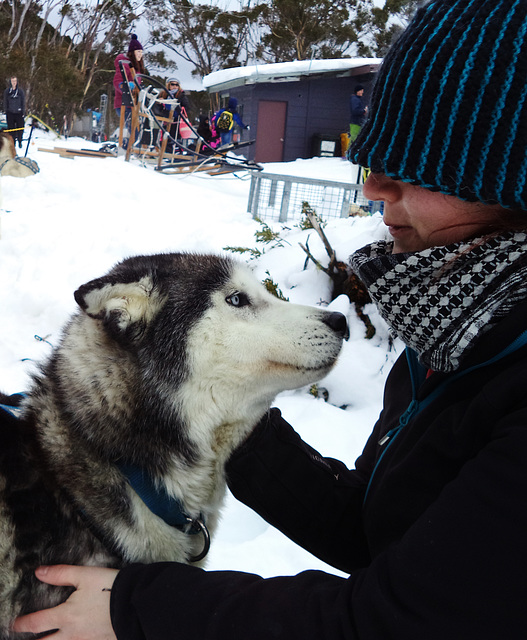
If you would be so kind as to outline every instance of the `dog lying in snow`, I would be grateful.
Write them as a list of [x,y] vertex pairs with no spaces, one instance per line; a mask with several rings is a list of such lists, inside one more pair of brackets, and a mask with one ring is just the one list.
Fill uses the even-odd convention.
[[2,396],[0,444],[0,639],[12,638],[8,629],[15,616],[59,604],[72,590],[40,584],[32,574],[39,564],[69,563],[119,567],[131,562],[178,561],[200,563],[208,547],[208,532],[213,533],[225,491],[224,463],[264,415],[277,393],[312,383],[326,375],[335,362],[348,329],[344,315],[284,302],[269,294],[246,267],[229,258],[194,254],[168,254],[130,258],[116,265],[107,275],[81,286],[74,294],[81,310],[66,324],[61,341],[35,379],[19,410],[9,407],[10,399]]
[[0,131],[0,175],[25,178],[34,175],[40,171],[38,165],[35,161],[25,157],[17,157],[14,141],[12,137],[7,133]]

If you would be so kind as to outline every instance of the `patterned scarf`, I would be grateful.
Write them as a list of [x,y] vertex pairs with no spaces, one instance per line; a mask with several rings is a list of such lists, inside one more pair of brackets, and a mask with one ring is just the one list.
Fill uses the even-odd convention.
[[448,372],[456,370],[473,345],[476,339],[509,313],[519,302],[527,299],[527,234],[522,232],[508,232],[489,238],[481,238],[441,247],[433,247],[420,252],[392,254],[393,243],[382,241],[364,247],[350,257],[351,267],[367,287],[382,316],[396,335],[418,353],[420,362],[435,371]]

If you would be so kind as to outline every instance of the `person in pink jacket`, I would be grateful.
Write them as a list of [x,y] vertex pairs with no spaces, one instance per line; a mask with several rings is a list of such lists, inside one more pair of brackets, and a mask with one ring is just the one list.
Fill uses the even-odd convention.
[[139,41],[136,34],[132,34],[128,49],[127,54],[120,54],[116,57],[114,62],[115,70],[115,74],[113,80],[113,84],[115,92],[114,99],[114,106],[119,116],[122,103],[122,98],[123,92],[121,87],[123,80],[120,69],[119,61],[125,61],[125,71],[129,82],[133,81],[136,73],[145,73],[143,57],[144,52],[142,44]]
[[[120,117],[123,98],[123,79],[119,63],[123,60],[125,73],[129,83],[132,83],[137,73],[145,73],[143,58],[144,51],[142,45],[139,41],[136,34],[132,34],[127,53],[117,55],[114,62],[115,72],[113,80],[114,92],[114,108],[119,119]],[[129,132],[131,128],[131,107],[125,106],[125,127]],[[123,138],[123,148],[127,149],[128,141],[128,135]]]

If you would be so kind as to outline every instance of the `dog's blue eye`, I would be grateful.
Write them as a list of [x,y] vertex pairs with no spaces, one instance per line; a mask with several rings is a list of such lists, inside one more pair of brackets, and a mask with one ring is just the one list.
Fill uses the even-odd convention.
[[231,305],[235,307],[241,307],[245,306],[249,304],[249,297],[245,294],[240,292],[236,292],[226,298],[226,302]]

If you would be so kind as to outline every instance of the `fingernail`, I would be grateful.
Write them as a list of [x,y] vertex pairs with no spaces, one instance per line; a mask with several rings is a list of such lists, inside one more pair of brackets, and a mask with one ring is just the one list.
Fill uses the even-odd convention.
[[43,576],[47,574],[49,570],[49,567],[47,566],[40,566],[35,570],[35,574]]

